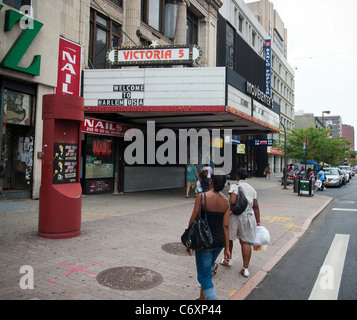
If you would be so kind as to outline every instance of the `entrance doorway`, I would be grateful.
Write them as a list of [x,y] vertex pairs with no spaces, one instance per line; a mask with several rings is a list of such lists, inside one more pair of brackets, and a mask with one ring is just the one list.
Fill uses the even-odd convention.
[[33,127],[22,126],[20,125],[6,124],[5,135],[3,135],[2,148],[2,165],[1,174],[3,191],[18,190],[27,191],[31,191],[32,185],[34,151],[34,140]]

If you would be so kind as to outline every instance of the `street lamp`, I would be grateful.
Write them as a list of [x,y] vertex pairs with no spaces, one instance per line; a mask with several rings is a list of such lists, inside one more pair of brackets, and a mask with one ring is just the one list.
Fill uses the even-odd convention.
[[[324,122],[324,114],[330,114],[330,111],[322,111],[322,122],[324,127],[326,127],[325,123]],[[324,151],[322,154],[322,166],[324,166]]]

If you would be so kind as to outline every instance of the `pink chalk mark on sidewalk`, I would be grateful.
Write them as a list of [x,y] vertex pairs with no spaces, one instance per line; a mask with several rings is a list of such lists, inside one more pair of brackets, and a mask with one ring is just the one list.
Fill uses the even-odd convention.
[[84,270],[85,269],[91,266],[88,266],[90,265],[84,267],[82,266],[73,267],[69,265],[63,263],[59,263],[59,264],[67,267],[72,268],[69,272],[66,273],[66,275],[69,275],[75,272],[80,271],[81,271],[88,274],[95,275],[94,273]]
[[57,283],[50,280],[45,280],[49,283],[51,284],[55,284]]

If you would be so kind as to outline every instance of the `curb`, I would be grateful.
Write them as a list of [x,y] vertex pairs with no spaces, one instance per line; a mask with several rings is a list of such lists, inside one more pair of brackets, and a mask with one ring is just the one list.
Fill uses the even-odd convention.
[[330,196],[329,199],[309,217],[306,220],[302,228],[301,232],[298,233],[281,248],[269,261],[264,264],[262,268],[247,281],[229,300],[244,300],[254,289],[265,277],[281,259],[296,243],[299,239],[305,232],[311,224],[317,217],[333,200]]

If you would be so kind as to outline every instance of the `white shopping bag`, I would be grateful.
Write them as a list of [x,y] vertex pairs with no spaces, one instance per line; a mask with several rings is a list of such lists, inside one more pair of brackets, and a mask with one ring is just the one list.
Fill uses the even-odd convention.
[[251,244],[253,247],[255,251],[263,250],[267,250],[266,249],[270,243],[270,234],[268,230],[265,227],[261,226],[257,226],[256,228],[256,232],[254,240],[252,244]]

